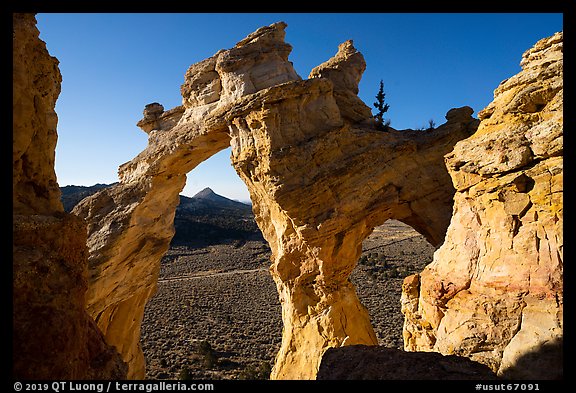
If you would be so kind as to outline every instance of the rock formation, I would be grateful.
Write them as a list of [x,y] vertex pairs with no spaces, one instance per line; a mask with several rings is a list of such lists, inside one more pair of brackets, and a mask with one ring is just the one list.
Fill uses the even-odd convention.
[[452,109],[446,114],[447,122],[433,131],[376,131],[369,108],[356,96],[365,61],[349,40],[341,45],[333,58],[312,70],[308,80],[301,80],[287,59],[292,47],[284,41],[285,23],[280,22],[257,30],[234,46],[188,68],[181,90],[183,105],[167,111],[158,103],[148,104],[138,125],[149,135],[148,145],[142,153],[118,169],[120,182],[82,201],[73,212],[88,222],[89,270],[88,310],[105,336],[107,342],[117,348],[129,366],[129,378],[144,378],[144,359],[139,344],[139,331],[146,301],[155,291],[161,258],[172,239],[174,212],[188,172],[221,149],[232,146],[231,162],[249,189],[256,220],[273,253],[271,271],[279,292],[284,324],[282,345],[271,378],[314,378],[326,348],[355,344],[377,344],[367,311],[360,303],[348,278],[361,252],[361,244],[374,227],[393,217],[413,226],[433,244],[441,245],[450,220],[454,190],[444,164],[444,155],[452,151],[455,143],[473,134],[478,124],[470,107]]
[[496,375],[486,366],[464,357],[453,355],[444,355],[433,352],[411,352],[379,346],[352,345],[338,348],[330,348],[324,353],[316,379],[321,380],[474,380],[478,381],[497,380]]
[[144,357],[139,344],[139,331],[146,301],[155,292],[161,257],[165,253],[174,234],[173,222],[179,194],[185,183],[186,173],[214,154],[230,145],[230,137],[224,116],[238,97],[253,93],[260,88],[298,78],[294,72],[281,71],[289,64],[287,57],[291,47],[283,42],[284,24],[259,29],[229,51],[221,51],[212,57],[190,67],[186,74],[186,80],[182,87],[183,105],[165,112],[155,103],[145,108],[144,117],[138,124],[150,136],[147,148],[133,160],[119,168],[119,183],[81,202],[73,212],[88,221],[88,245],[90,249],[90,287],[88,293],[88,310],[104,334],[108,343],[115,346],[130,365],[129,378],[144,378]]
[[54,109],[59,94],[62,79],[58,66],[58,60],[48,54],[45,45],[39,38],[39,33],[35,26],[36,22],[33,15],[16,14],[13,18],[13,185],[13,209],[15,213],[28,215],[39,214],[51,214],[62,211],[59,201],[60,194],[54,169],[55,151],[57,139],[56,127],[58,119]]
[[44,43],[40,40],[34,14],[13,14],[13,377],[17,379],[33,379],[56,380],[125,378],[127,368],[116,351],[107,345],[91,317],[86,313],[85,293],[87,289],[87,267],[86,226],[82,220],[64,212],[54,169],[57,117],[54,109],[60,90],[61,77],[57,59],[50,56]]
[[[50,56],[38,35],[33,15],[14,14],[13,164],[14,376],[23,379],[144,378],[144,358],[138,342],[145,303],[155,291],[161,259],[174,235],[173,216],[188,172],[221,149],[232,146],[231,163],[250,190],[256,220],[273,253],[270,271],[278,289],[284,326],[282,342],[271,377],[278,379],[315,379],[324,353],[354,353],[339,347],[377,344],[369,318],[348,278],[360,254],[362,242],[376,226],[393,217],[410,225],[439,247],[432,262],[422,273],[405,279],[402,300],[405,347],[411,351],[432,351],[469,357],[507,378],[551,378],[561,376],[562,309],[563,305],[562,33],[540,41],[522,57],[522,71],[496,88],[494,101],[473,120],[471,107],[450,109],[446,123],[431,131],[377,131],[368,107],[356,96],[365,61],[349,40],[340,45],[335,56],[312,70],[306,81],[299,77],[288,60],[291,46],[284,42],[285,22],[258,29],[234,46],[188,68],[182,88],[182,105],[167,111],[158,102],[147,105],[139,125],[149,136],[147,148],[119,169],[119,182],[82,201],[73,211],[78,217],[64,213],[54,171],[57,118],[54,109],[61,81],[57,60]],[[383,351],[367,349],[376,359]]]
[[[329,347],[356,344],[377,344],[366,309],[359,302],[353,286],[348,279],[361,253],[362,242],[374,228],[391,217],[408,223],[425,235],[435,245],[442,241],[451,214],[452,188],[445,170],[442,155],[450,151],[455,142],[476,130],[471,108],[454,109],[452,120],[430,133],[411,131],[380,132],[368,127],[360,127],[343,120],[329,79],[314,78],[306,81],[271,88],[248,108],[238,113],[231,113],[232,162],[240,176],[248,186],[256,219],[273,252],[271,272],[276,282],[283,310],[283,340],[271,377],[283,379],[314,378],[323,352]],[[274,93],[281,88],[282,95],[276,99]]]
[[505,378],[558,378],[562,376],[563,294],[563,34],[558,32],[553,36],[541,40],[523,54],[520,73],[502,82],[494,92],[494,101],[479,113],[480,125],[472,136],[456,144],[453,151],[446,155],[446,164],[456,190],[453,216],[443,245],[436,251],[433,262],[419,275],[409,277],[404,281],[402,303],[405,320],[404,333],[405,349],[413,351],[434,351],[465,356],[489,366]]

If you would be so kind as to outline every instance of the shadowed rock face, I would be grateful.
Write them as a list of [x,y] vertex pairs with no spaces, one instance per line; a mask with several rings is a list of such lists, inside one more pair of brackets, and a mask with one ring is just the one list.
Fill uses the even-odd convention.
[[450,152],[456,142],[470,136],[476,129],[478,121],[471,117],[473,110],[467,107],[450,110],[445,124],[430,132],[398,131],[381,132],[376,130],[368,107],[356,96],[358,83],[365,66],[364,59],[349,40],[340,46],[336,56],[313,70],[308,80],[301,80],[288,60],[291,47],[284,42],[284,23],[277,23],[258,30],[229,50],[224,50],[188,69],[182,87],[183,105],[165,112],[160,104],[147,105],[139,125],[149,136],[149,144],[143,152],[119,169],[120,182],[82,201],[73,211],[87,221],[90,270],[88,309],[109,342],[118,349],[130,366],[129,378],[144,377],[144,359],[139,346],[139,330],[146,301],[154,293],[161,259],[173,235],[173,219],[179,193],[185,184],[185,174],[207,158],[228,146],[232,147],[231,163],[249,189],[257,222],[272,249],[271,274],[276,282],[283,309],[283,341],[272,374],[272,378],[314,378],[323,352],[329,347],[354,344],[377,344],[366,309],[360,303],[348,278],[361,252],[361,243],[375,227],[390,218],[402,220],[424,234],[433,245],[441,244],[450,220],[454,190],[444,164],[444,155]]
[[117,352],[107,344],[93,320],[86,312],[87,268],[86,225],[81,219],[64,212],[54,169],[57,117],[54,109],[60,90],[61,77],[56,59],[50,56],[44,43],[40,40],[34,14],[13,14],[13,368],[12,372],[15,379],[73,380],[78,379],[121,379],[126,377],[127,367]]
[[328,349],[323,356],[321,364],[316,379],[321,380],[474,380],[478,381],[493,380],[497,379],[496,375],[486,366],[473,361],[467,358],[454,355],[444,355],[433,352],[410,352],[378,346],[371,346],[355,345]]
[[57,137],[56,128],[58,119],[54,109],[59,94],[62,79],[58,66],[58,60],[48,54],[44,43],[40,39],[33,14],[16,14],[13,18],[13,140],[13,210],[14,214],[50,214],[63,211],[60,201],[60,194],[54,169],[55,151]]
[[[420,275],[409,277],[404,282],[402,301],[405,316],[404,337],[406,350],[431,351],[466,356],[490,366],[498,374],[507,378],[555,378],[562,374],[561,350],[550,344],[562,340],[563,329],[563,33],[557,33],[553,36],[541,40],[523,54],[520,73],[502,82],[494,92],[494,101],[479,113],[481,122],[476,133],[455,145],[454,150],[446,156],[447,167],[457,191],[454,197],[454,211],[445,242],[435,254],[434,260]],[[544,356],[526,356],[542,347],[549,348]]]

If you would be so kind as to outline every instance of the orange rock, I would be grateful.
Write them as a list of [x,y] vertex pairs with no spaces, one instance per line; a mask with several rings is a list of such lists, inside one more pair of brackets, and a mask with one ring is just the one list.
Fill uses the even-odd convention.
[[[408,288],[403,295],[411,305],[418,298],[418,307],[405,308],[405,349],[413,351],[432,350],[447,354],[464,355],[487,365],[500,375],[509,378],[556,378],[562,375],[561,345],[548,345],[562,341],[563,274],[563,187],[562,32],[540,41],[523,55],[521,72],[503,82],[495,91],[494,101],[478,115],[482,120],[475,135],[456,144],[452,152],[446,156],[447,166],[457,190],[454,199],[454,211],[445,242],[435,254],[434,260],[420,275],[420,294]],[[555,372],[542,372],[552,364]]]
[[[182,88],[183,106],[164,112],[146,113],[140,124],[149,135],[149,144],[141,154],[119,168],[119,183],[84,200],[73,211],[88,221],[90,274],[87,307],[110,344],[116,346],[130,366],[129,378],[144,377],[144,361],[138,341],[144,305],[155,290],[160,261],[173,235],[173,216],[186,173],[212,155],[231,145],[231,163],[249,189],[257,222],[272,251],[271,271],[281,300],[284,326],[282,342],[271,377],[277,379],[313,379],[327,348],[356,344],[377,344],[369,317],[348,278],[361,252],[361,243],[375,227],[392,217],[409,224],[438,246],[448,239],[435,255],[435,261],[420,274],[418,291],[408,282],[404,298],[406,348],[458,352],[496,367],[515,356],[505,354],[517,331],[526,295],[557,295],[562,281],[557,269],[561,262],[561,210],[561,134],[557,79],[541,90],[525,90],[520,84],[530,80],[529,76],[509,79],[522,98],[502,86],[497,90],[512,114],[505,111],[498,102],[483,111],[484,127],[477,132],[478,124],[470,107],[450,109],[446,123],[431,131],[378,131],[356,93],[365,62],[349,40],[342,44],[334,57],[313,70],[310,80],[301,80],[287,60],[291,47],[283,41],[286,24],[280,22],[257,30],[235,46],[189,68]],[[555,146],[549,153],[545,144]]]

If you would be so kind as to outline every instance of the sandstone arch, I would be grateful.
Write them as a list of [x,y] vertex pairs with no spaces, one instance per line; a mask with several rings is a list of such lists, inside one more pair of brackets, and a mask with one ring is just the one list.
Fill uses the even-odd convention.
[[90,270],[88,309],[110,344],[115,345],[129,366],[129,378],[144,377],[144,360],[139,345],[139,330],[146,301],[154,292],[161,258],[174,234],[172,224],[178,196],[184,185],[185,174],[205,159],[230,145],[232,164],[249,189],[257,222],[273,251],[271,271],[281,299],[284,325],[282,345],[272,374],[272,378],[314,378],[323,352],[329,347],[353,344],[377,344],[366,309],[361,305],[348,278],[360,254],[362,240],[376,227],[390,217],[409,223],[437,246],[441,243],[451,216],[453,188],[442,159],[456,142],[472,134],[478,125],[469,107],[448,111],[446,123],[431,132],[401,131],[380,132],[374,129],[369,108],[357,97],[358,83],[365,68],[364,59],[350,41],[343,43],[334,57],[313,70],[306,81],[297,75],[287,57],[292,47],[284,42],[284,23],[280,22],[257,30],[231,49],[218,52],[212,57],[190,67],[182,87],[183,105],[165,112],[159,104],[148,105],[139,126],[149,134],[149,145],[140,155],[119,168],[119,183],[81,202],[73,211],[87,221]]
[[138,342],[143,306],[155,288],[160,258],[170,243],[176,196],[184,184],[186,172],[221,148],[231,145],[233,166],[248,185],[259,225],[273,248],[272,272],[282,302],[284,326],[283,341],[272,376],[276,378],[314,378],[323,352],[330,346],[375,342],[368,318],[347,278],[357,259],[361,242],[375,226],[392,216],[412,225],[436,245],[445,241],[423,273],[405,279],[402,306],[405,314],[404,339],[406,349],[461,354],[486,364],[506,378],[562,378],[563,294],[563,38],[561,32],[542,40],[522,56],[522,71],[497,87],[494,102],[480,113],[481,124],[470,117],[470,107],[448,111],[446,123],[430,133],[374,131],[366,107],[355,95],[365,63],[350,41],[341,45],[336,56],[312,71],[308,80],[300,80],[287,60],[291,47],[283,42],[285,24],[279,23],[258,30],[233,47],[189,68],[182,90],[184,105],[165,112],[159,104],[148,105],[140,125],[150,136],[148,148],[120,169],[120,184],[83,201],[74,211],[87,219],[89,251],[84,245],[84,222],[63,212],[53,168],[56,117],[54,107],[61,83],[56,60],[47,53],[30,14],[13,14],[13,274],[14,378],[124,379],[127,367],[110,344],[115,346],[129,366],[128,378],[143,377],[144,365]]

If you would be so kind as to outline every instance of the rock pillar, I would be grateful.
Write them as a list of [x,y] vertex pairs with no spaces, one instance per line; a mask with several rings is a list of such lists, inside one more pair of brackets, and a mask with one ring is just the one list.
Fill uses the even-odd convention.
[[458,354],[488,365],[500,375],[509,378],[549,379],[562,377],[563,295],[563,46],[562,32],[538,42],[522,55],[522,71],[501,83],[494,92],[494,101],[478,114],[481,121],[477,131],[469,138],[457,143],[453,151],[446,155],[446,163],[455,188],[454,211],[444,244],[434,255],[434,261],[418,276],[409,277],[404,283],[403,306],[405,317],[404,333],[405,349],[413,351],[437,351],[444,354]]
[[80,379],[125,379],[127,366],[113,348],[107,345],[91,317],[86,313],[87,269],[86,225],[82,220],[70,214],[64,213],[54,167],[55,150],[57,139],[57,116],[54,109],[60,91],[61,77],[57,59],[49,55],[44,42],[40,40],[34,14],[13,14],[13,274],[13,378],[18,379],[69,380]]

